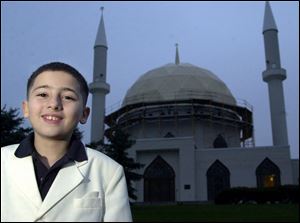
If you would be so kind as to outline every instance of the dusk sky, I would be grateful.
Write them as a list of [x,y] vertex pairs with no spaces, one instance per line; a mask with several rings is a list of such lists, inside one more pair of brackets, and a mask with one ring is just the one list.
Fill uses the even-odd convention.
[[[119,107],[127,91],[140,76],[150,70],[175,61],[175,43],[179,44],[180,62],[189,63],[209,70],[221,78],[238,101],[246,100],[253,107],[255,146],[271,146],[272,142],[268,92],[267,84],[262,80],[262,73],[265,69],[265,57],[262,30],[265,2],[241,2],[237,1],[221,2],[202,1],[196,2],[105,2],[65,2],[61,1],[53,2],[9,2],[1,1],[1,106],[21,108],[21,103],[26,97],[26,83],[29,76],[36,68],[43,64],[54,61],[66,62],[78,69],[85,77],[89,84],[92,80],[93,64],[93,48],[101,15],[100,7],[104,6],[104,18],[108,47],[107,81],[110,85],[111,91],[106,98],[106,107],[108,114]],[[279,42],[282,67],[287,70],[287,79],[283,82],[287,119],[288,132],[292,158],[299,158],[299,18],[299,1],[271,1],[270,3],[279,32]],[[84,143],[90,143],[90,118],[86,125],[80,125],[80,130],[84,132]],[[91,93],[87,105],[91,107]],[[29,126],[29,121],[24,124]]]

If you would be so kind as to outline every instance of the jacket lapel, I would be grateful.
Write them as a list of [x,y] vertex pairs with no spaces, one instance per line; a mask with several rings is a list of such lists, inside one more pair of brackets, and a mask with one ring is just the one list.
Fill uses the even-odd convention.
[[[59,171],[44,200],[40,209],[38,218],[39,217],[40,217],[44,214],[58,202],[62,199],[71,191],[76,187],[83,181],[84,177],[79,170],[77,165],[75,163],[71,163],[63,168]],[[84,161],[79,164],[82,165],[88,162]]]
[[12,178],[14,182],[23,193],[28,200],[33,203],[36,208],[39,209],[42,203],[41,197],[39,191],[36,180],[33,163],[31,155],[23,158],[18,158],[14,156],[12,160],[12,165],[11,165],[9,170],[9,174]]

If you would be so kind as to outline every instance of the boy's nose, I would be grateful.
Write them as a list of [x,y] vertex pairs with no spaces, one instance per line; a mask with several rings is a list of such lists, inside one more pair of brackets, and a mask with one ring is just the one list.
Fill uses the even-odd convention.
[[62,110],[62,104],[60,98],[52,98],[49,102],[48,107],[49,109],[56,110]]

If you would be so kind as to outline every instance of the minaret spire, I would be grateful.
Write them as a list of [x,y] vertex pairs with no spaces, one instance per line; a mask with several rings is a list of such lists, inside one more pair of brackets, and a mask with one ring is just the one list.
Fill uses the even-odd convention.
[[93,78],[93,82],[89,86],[90,91],[92,95],[92,107],[91,130],[91,142],[97,142],[103,139],[104,129],[105,107],[105,100],[106,94],[108,94],[110,90],[110,85],[106,81],[107,52],[108,48],[106,38],[104,23],[103,15],[103,11],[104,7],[100,7],[102,12],[95,43],[94,48],[94,61]]
[[263,27],[263,32],[267,31],[268,30],[277,30],[277,28],[273,15],[270,5],[269,1],[266,1],[265,8],[264,20]]
[[176,53],[175,60],[175,64],[178,65],[180,64],[179,54],[178,49],[178,43],[175,44],[176,48]]
[[107,42],[105,30],[103,15],[104,7],[99,8],[101,9],[101,19],[99,25],[97,34],[95,43],[95,47],[98,46],[103,46],[107,47]]
[[265,10],[263,30],[265,53],[266,69],[262,75],[264,80],[268,85],[269,94],[269,98],[271,117],[272,130],[273,144],[275,146],[284,145],[288,145],[288,139],[285,108],[283,86],[282,82],[286,79],[286,70],[281,67],[280,58],[279,46],[278,41],[278,31],[272,12],[269,2],[266,2],[265,6]]

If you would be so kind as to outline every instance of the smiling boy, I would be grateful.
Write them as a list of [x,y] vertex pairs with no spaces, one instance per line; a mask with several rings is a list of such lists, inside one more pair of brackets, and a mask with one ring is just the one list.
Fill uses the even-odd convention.
[[1,221],[116,221],[132,221],[125,178],[122,166],[100,152],[85,147],[80,140],[75,137],[73,133],[79,122],[83,125],[87,121],[90,111],[86,105],[88,94],[88,86],[82,75],[74,68],[64,63],[54,62],[39,67],[30,77],[27,84],[27,99],[22,105],[24,117],[28,118],[35,132],[26,138],[21,143],[1,148]]

